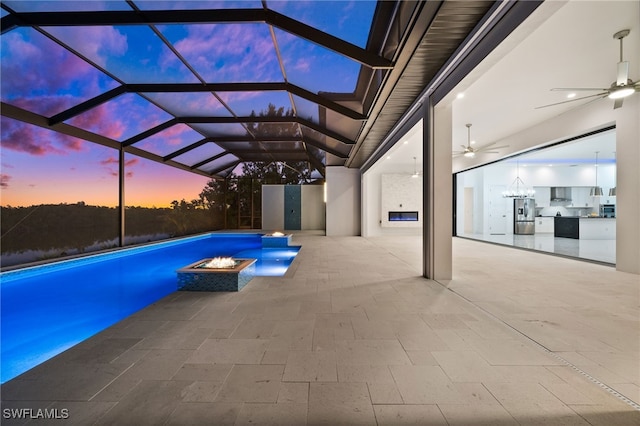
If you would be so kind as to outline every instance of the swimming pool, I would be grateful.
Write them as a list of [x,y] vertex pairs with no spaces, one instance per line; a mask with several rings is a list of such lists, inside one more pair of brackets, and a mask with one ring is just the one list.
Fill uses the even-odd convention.
[[248,257],[256,258],[256,276],[283,276],[300,247],[262,248],[261,234],[221,234],[215,233],[158,243],[29,268],[1,273],[1,383],[5,382],[45,361],[176,290],[176,270],[199,259],[218,256]]

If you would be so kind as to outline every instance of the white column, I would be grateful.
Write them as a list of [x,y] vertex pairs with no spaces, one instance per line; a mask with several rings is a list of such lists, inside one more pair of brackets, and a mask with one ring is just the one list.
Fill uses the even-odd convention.
[[326,211],[326,236],[359,236],[361,232],[361,194],[360,169],[353,169],[342,166],[326,166],[326,173],[327,196]]
[[425,170],[423,188],[425,188],[424,195],[425,224],[424,229],[424,276],[436,280],[452,280],[452,223],[453,219],[452,202],[453,193],[452,180],[452,113],[451,104],[434,107],[430,117],[425,117],[424,157]]
[[640,136],[640,95],[636,94],[624,100],[624,106],[614,111],[616,122],[617,189],[616,206],[617,225],[616,230],[616,269],[625,272],[640,274]]

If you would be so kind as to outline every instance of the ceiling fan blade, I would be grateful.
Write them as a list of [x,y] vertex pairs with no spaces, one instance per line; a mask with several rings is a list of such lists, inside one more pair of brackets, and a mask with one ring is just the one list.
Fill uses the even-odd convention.
[[607,88],[552,88],[551,91],[601,91],[608,90]]
[[465,145],[464,145],[459,145],[465,150],[469,147]]
[[479,153],[486,154],[499,154],[499,152],[497,151],[483,151]]
[[553,92],[573,92],[588,91],[592,92],[596,90],[608,90],[608,89],[600,87],[554,87],[553,89],[549,89]]
[[620,99],[615,99],[614,105],[614,109],[618,109],[618,108],[622,107],[624,98],[618,98]]
[[616,85],[618,86],[622,86],[627,84],[628,80],[629,66],[629,62],[627,61],[622,61],[617,63],[617,78]]
[[560,102],[536,107],[533,109],[539,109],[548,107],[577,101],[594,97],[602,97],[606,96],[609,92],[603,92],[596,94],[587,96],[579,98],[572,99],[565,101]]
[[498,142],[491,142],[493,143],[486,144],[476,148],[474,149],[477,151],[488,148],[489,147],[496,144]]
[[[496,150],[496,149],[500,149],[505,148],[510,146],[506,145],[504,146],[499,146],[491,147],[491,149]],[[485,149],[483,148],[479,149],[477,150],[480,150]]]

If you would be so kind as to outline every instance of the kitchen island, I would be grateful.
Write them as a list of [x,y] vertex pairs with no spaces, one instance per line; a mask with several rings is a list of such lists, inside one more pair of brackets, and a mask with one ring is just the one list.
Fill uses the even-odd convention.
[[590,217],[564,216],[556,216],[554,219],[554,236],[557,237],[592,240],[615,240],[616,236],[616,218]]
[[600,240],[615,240],[616,236],[616,218],[592,217],[581,217],[579,220],[579,239]]
[[560,237],[577,239],[580,238],[579,227],[579,217],[575,216],[556,216],[554,219],[554,237]]

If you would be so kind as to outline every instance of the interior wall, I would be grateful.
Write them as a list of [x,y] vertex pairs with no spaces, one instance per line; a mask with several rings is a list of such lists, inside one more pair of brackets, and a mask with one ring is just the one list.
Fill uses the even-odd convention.
[[[523,151],[574,137],[616,124],[616,155],[617,159],[616,178],[617,193],[616,268],[621,271],[640,274],[640,222],[637,215],[640,210],[640,147],[640,127],[638,117],[640,117],[640,96],[636,95],[625,100],[623,108],[613,110],[611,101],[606,100],[592,103],[580,108],[572,110],[539,124],[495,142],[499,145],[509,145]],[[602,176],[598,175],[599,184],[613,185],[613,172],[604,168]],[[516,177],[511,171],[509,178]],[[591,177],[595,182],[595,173]]]
[[359,236],[361,232],[361,187],[360,170],[348,168],[341,166],[327,166],[325,179],[327,199],[326,206],[326,236]]
[[[422,176],[414,177],[410,174],[382,174],[380,187],[381,197],[380,226],[384,228],[421,228],[423,224],[422,197]],[[389,221],[389,211],[398,212],[418,212],[418,221]]]

